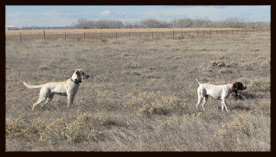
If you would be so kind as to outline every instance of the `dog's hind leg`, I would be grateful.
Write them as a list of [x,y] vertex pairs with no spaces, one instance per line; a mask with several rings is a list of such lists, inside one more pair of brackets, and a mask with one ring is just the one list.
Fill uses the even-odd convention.
[[33,110],[34,110],[36,106],[43,103],[50,95],[50,90],[49,90],[46,88],[44,88],[42,87],[39,94],[39,97],[36,103],[33,104],[32,109]]
[[51,101],[53,98],[54,94],[50,94],[48,98],[44,101],[45,102],[41,104],[41,107],[45,107],[43,106],[47,104],[50,102],[51,102]]
[[203,98],[202,96],[198,96],[198,101],[196,105],[196,109],[198,109],[199,104],[202,102]]
[[[202,103],[203,98],[204,98],[204,100],[207,95],[206,94],[206,90],[201,86],[199,86],[197,90],[198,100],[197,104],[196,105],[196,109],[198,109],[198,105],[201,103]],[[202,106],[204,110],[204,105],[206,101],[205,99],[204,102]]]
[[39,97],[39,98],[36,103],[33,104],[32,109],[33,110],[34,110],[36,106],[42,103],[46,100],[46,97]]
[[208,99],[208,95],[206,95],[203,99],[202,107],[204,111],[205,111],[205,110],[204,106]]

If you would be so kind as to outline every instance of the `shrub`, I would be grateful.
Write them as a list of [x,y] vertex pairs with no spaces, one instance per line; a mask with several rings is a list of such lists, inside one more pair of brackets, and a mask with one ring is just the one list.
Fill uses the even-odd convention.
[[183,117],[184,121],[189,120],[194,120],[200,118],[202,116],[202,112],[197,112],[199,113],[187,114],[183,115]]
[[208,65],[210,67],[225,67],[225,63],[219,60],[215,61],[211,61]]
[[164,122],[158,126],[157,127],[158,130],[161,130],[168,126],[172,123],[176,121],[176,116],[172,116],[169,118]]
[[182,113],[188,110],[188,108],[187,104],[183,103],[179,98],[172,96],[160,96],[153,92],[139,92],[137,96],[133,96],[132,99],[123,104],[126,106],[137,106],[139,107],[138,114],[141,115],[148,115],[146,116],[155,115],[165,115],[169,114],[173,112],[178,113]]
[[165,108],[160,105],[156,105],[155,103],[151,103],[149,104],[145,103],[141,109],[139,110],[139,114],[145,115],[149,116],[150,115],[156,114],[154,115],[167,115],[168,113],[168,109]]
[[39,131],[44,128],[44,124],[43,122],[39,125],[35,125],[26,120],[22,118],[17,118],[13,119],[9,118],[6,118],[6,136],[8,136],[30,140],[38,138]]
[[101,82],[108,82],[109,80],[109,78],[104,75],[98,75],[100,76],[96,76],[96,79]]
[[110,118],[104,117],[100,115],[96,115],[88,114],[87,112],[83,112],[85,113],[82,113],[78,116],[76,118],[73,122],[67,121],[63,118],[59,118],[50,124],[44,129],[40,135],[40,141],[50,142],[50,143],[54,144],[59,143],[62,141],[69,141],[74,143],[78,143],[86,141],[92,141],[96,142],[105,140],[106,139],[106,135],[101,131],[100,130],[101,126],[105,127],[109,127],[116,124],[114,121],[110,120]]
[[228,138],[232,139],[243,138],[245,136],[250,137],[251,135],[250,128],[249,130],[249,125],[246,121],[244,117],[241,116],[236,118],[231,122],[225,123],[222,127],[222,128],[218,130],[215,134],[215,137],[219,138],[230,139]]
[[66,132],[68,124],[65,120],[64,118],[59,118],[57,119],[46,127],[42,132],[40,135],[40,141],[48,141],[54,144],[64,140],[67,140],[67,132]]
[[219,73],[225,74],[229,73],[227,74],[232,73],[234,72],[230,69],[224,68],[223,68],[220,70],[219,69]]

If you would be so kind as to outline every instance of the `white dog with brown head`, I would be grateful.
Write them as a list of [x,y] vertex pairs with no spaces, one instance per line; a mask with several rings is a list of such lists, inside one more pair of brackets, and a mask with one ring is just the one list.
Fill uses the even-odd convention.
[[[239,82],[235,82],[230,84],[220,85],[206,84],[208,83],[203,84],[201,83],[196,79],[197,83],[198,81],[199,86],[197,90],[198,97],[198,101],[196,105],[197,110],[198,109],[198,105],[202,103],[202,108],[205,110],[204,106],[208,99],[208,96],[210,96],[216,99],[218,99],[222,100],[221,104],[222,112],[224,108],[225,108],[227,112],[228,112],[226,100],[231,93],[234,92],[237,96],[237,91],[240,90],[245,90],[247,87],[243,85],[243,84]],[[203,104],[202,102],[203,100]]]

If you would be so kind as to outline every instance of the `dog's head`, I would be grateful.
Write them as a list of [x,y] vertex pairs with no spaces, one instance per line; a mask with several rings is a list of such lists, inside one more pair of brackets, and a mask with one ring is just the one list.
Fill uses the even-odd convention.
[[86,79],[89,78],[89,75],[84,72],[84,70],[80,69],[76,70],[75,73],[76,73],[78,78],[82,79]]
[[89,78],[89,75],[85,73],[83,69],[77,69],[73,74],[72,78],[74,81],[81,82],[82,79],[86,79]]
[[241,82],[236,82],[232,84],[232,88],[235,90],[245,90],[247,87],[248,86],[244,86]]

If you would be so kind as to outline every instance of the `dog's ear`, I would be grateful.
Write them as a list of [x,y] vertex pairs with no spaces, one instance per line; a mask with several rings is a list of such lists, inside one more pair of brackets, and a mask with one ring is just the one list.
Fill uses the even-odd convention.
[[239,95],[237,94],[238,86],[238,82],[233,83],[233,86],[232,86],[234,93],[235,91],[235,96]]
[[238,83],[238,87],[237,88],[241,90],[243,86],[243,84],[239,82]]
[[232,85],[233,91],[234,91],[236,96],[237,96],[238,84],[238,82],[233,83],[233,87]]
[[78,70],[74,73],[76,73],[77,77],[81,77],[79,70]]
[[233,85],[233,89],[237,89],[238,87],[238,83],[240,82],[235,82]]

